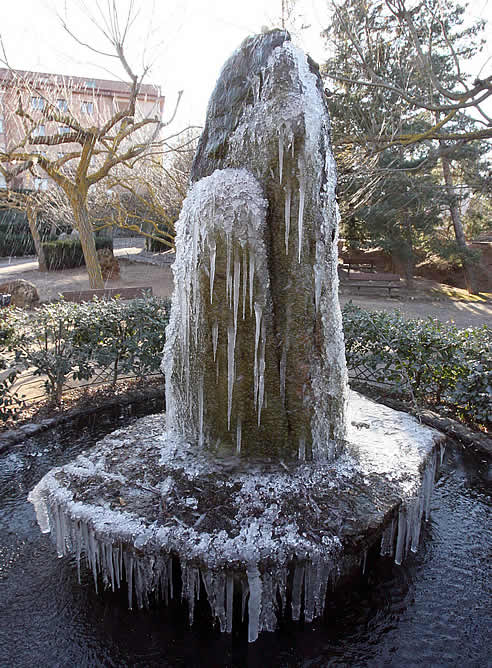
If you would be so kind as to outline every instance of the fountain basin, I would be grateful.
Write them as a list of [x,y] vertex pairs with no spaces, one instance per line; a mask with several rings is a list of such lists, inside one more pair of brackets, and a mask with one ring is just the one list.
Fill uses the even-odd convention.
[[233,598],[239,591],[248,614],[248,639],[253,642],[261,631],[273,631],[282,613],[310,621],[323,613],[327,592],[363,563],[368,549],[378,542],[384,555],[392,555],[400,564],[409,550],[417,550],[422,519],[427,515],[443,435],[404,413],[398,412],[351,392],[349,402],[348,437],[345,453],[334,462],[286,462],[214,456],[210,451],[187,444],[177,435],[165,429],[165,415],[156,415],[141,419],[128,429],[116,431],[70,463],[47,473],[29,495],[42,531],[51,531],[60,556],[73,552],[79,565],[83,555],[93,572],[96,588],[100,576],[107,587],[115,589],[124,584],[128,588],[129,606],[145,606],[151,597],[174,597],[172,567],[179,560],[182,584],[181,595],[187,602],[192,623],[195,602],[202,587],[222,631],[230,632],[233,627]]

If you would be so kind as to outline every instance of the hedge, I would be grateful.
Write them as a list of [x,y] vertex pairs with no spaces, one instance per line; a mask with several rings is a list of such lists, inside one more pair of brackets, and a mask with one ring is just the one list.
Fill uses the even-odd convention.
[[[13,210],[0,210],[0,257],[18,257],[35,254],[35,248],[25,212]],[[49,225],[38,219],[38,230],[43,241],[51,240]]]
[[[46,261],[47,269],[51,271],[79,267],[85,264],[81,243],[79,239],[68,238],[66,239],[47,242],[42,244]],[[96,250],[104,248],[113,248],[113,244],[112,239],[105,237],[95,237]]]
[[[0,368],[11,363],[14,354],[16,369],[33,369],[34,375],[46,376],[45,386],[48,394],[59,403],[68,378],[89,380],[103,368],[110,368],[112,383],[116,382],[120,375],[130,373],[141,379],[148,375],[159,371],[170,309],[170,301],[151,297],[129,301],[113,300],[96,300],[79,304],[63,301],[45,305],[31,311],[14,308],[3,309],[0,313]],[[9,417],[3,409],[0,396],[0,419]],[[8,391],[8,387],[0,388],[0,394],[3,390]]]
[[[487,426],[492,425],[492,330],[486,326],[461,330],[436,320],[407,320],[399,313],[368,312],[349,303],[343,310],[347,365],[352,376],[365,378],[377,383],[390,383],[397,392],[411,396],[415,404],[449,408],[464,421]],[[60,302],[42,306],[30,312],[10,307],[0,311],[0,368],[8,368],[14,351],[17,365],[21,368],[34,367],[36,375],[47,375],[46,388],[58,401],[68,377],[90,379],[102,366],[111,369],[111,378],[114,383],[120,374],[130,372],[141,378],[159,370],[170,308],[169,300],[147,298],[124,302],[119,300],[90,302],[79,304]],[[9,402],[3,398],[9,389],[8,384],[0,388],[0,419],[6,419]]]
[[356,376],[373,382],[391,384],[399,392],[411,395],[414,402],[420,405],[447,406],[462,420],[488,426],[492,425],[492,329],[487,327],[460,329],[453,325],[443,323],[435,319],[419,320],[405,319],[400,313],[368,312],[350,303],[343,308],[343,316],[347,363],[348,369]]

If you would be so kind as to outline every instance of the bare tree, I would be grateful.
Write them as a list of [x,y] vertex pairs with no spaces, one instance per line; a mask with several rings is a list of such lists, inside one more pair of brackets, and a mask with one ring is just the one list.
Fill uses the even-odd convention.
[[[0,209],[12,209],[25,212],[38,260],[38,266],[40,271],[47,271],[47,267],[40,234],[38,228],[38,215],[44,204],[44,193],[42,192],[15,190],[9,187],[0,190]],[[0,173],[8,184],[10,180],[10,177],[0,163]]]
[[[30,80],[27,75],[10,68],[10,78],[3,86],[16,87],[17,105],[14,112],[21,132],[17,141],[0,154],[0,163],[16,174],[30,172],[35,176],[41,169],[63,192],[71,207],[75,226],[79,233],[91,287],[96,288],[104,287],[97,258],[93,232],[88,209],[88,196],[91,188],[105,179],[118,167],[159,150],[165,142],[161,135],[162,129],[171,123],[175,117],[181,96],[179,92],[174,109],[168,121],[163,123],[158,112],[153,117],[139,115],[138,97],[149,66],[144,66],[141,74],[136,74],[126,56],[126,46],[137,11],[134,2],[130,3],[128,13],[121,19],[115,2],[107,2],[104,21],[93,21],[108,46],[108,51],[103,51],[86,44],[63,22],[63,26],[76,40],[99,55],[115,58],[121,63],[128,81],[128,98],[121,108],[116,108],[104,122],[92,123],[90,118],[84,122],[70,107],[69,88],[63,91],[67,105],[59,106],[60,87],[48,88],[42,87],[39,80]],[[27,98],[40,100],[37,110],[33,112],[26,103]],[[56,156],[46,151],[50,146],[62,149]]]
[[[406,133],[375,133],[365,139],[381,149],[396,143],[406,146],[426,140],[455,141],[472,141],[492,138],[492,119],[483,104],[492,97],[492,76],[482,77],[480,72],[472,78],[465,73],[464,62],[480,48],[480,34],[484,29],[484,21],[479,21],[465,32],[470,42],[466,48],[457,44],[444,8],[441,2],[428,2],[409,9],[407,0],[385,0],[372,6],[374,16],[370,17],[370,4],[365,5],[366,17],[361,31],[356,28],[349,3],[332,3],[334,20],[338,26],[337,39],[342,31],[351,46],[351,60],[357,63],[359,76],[348,75],[342,66],[334,67],[334,60],[324,72],[326,77],[337,83],[373,89],[383,89],[406,103],[410,114],[428,112],[436,121],[421,132]],[[384,56],[384,41],[396,44],[405,41],[412,46],[413,54],[409,57],[408,48],[401,53],[409,58],[401,63],[400,76],[390,79],[380,74],[378,64]],[[475,111],[475,124],[473,128],[446,131],[446,127],[462,112]],[[442,67],[443,54],[451,70],[445,83],[437,70]],[[347,137],[346,142],[357,141],[356,137]],[[421,20],[417,24],[417,14]]]

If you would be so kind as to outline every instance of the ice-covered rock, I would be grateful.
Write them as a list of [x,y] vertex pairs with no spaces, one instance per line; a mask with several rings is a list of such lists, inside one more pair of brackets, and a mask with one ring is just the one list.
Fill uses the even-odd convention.
[[280,456],[286,459],[333,459],[341,452],[345,433],[346,373],[337,276],[338,211],[335,196],[336,174],[330,143],[330,124],[320,76],[314,61],[293,45],[287,32],[278,30],[247,39],[225,65],[210,100],[206,124],[192,168],[192,185],[176,227],[175,290],[163,366],[167,381],[166,397],[170,428],[213,451],[239,451],[241,456]]
[[248,640],[275,628],[281,614],[309,622],[323,613],[328,590],[356,569],[365,567],[370,548],[399,562],[418,545],[422,520],[427,517],[437,463],[438,434],[410,417],[352,394],[347,409],[347,385],[337,277],[338,212],[335,197],[335,169],[329,141],[329,121],[320,77],[314,62],[293,46],[287,33],[278,30],[246,40],[225,66],[209,105],[207,121],[193,166],[192,184],[177,224],[175,286],[163,364],[166,380],[167,415],[142,419],[126,431],[117,431],[69,464],[48,473],[30,493],[41,529],[53,533],[59,555],[74,552],[78,566],[84,554],[96,582],[116,590],[125,581],[130,605],[144,606],[151,597],[181,596],[187,603],[191,623],[197,599],[205,594],[221,631],[231,632],[234,622],[248,615]]

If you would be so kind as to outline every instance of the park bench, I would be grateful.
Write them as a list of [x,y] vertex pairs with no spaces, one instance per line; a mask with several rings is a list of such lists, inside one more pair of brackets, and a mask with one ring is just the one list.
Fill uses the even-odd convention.
[[386,260],[383,254],[379,252],[365,253],[348,253],[344,252],[340,256],[344,267],[349,275],[352,270],[368,270],[372,272],[378,267],[383,268]]
[[81,303],[81,302],[90,301],[95,297],[106,300],[113,299],[117,297],[123,300],[126,300],[148,296],[152,296],[153,293],[152,286],[139,286],[135,287],[129,287],[111,288],[71,291],[66,291],[61,294],[65,301]]
[[352,288],[357,288],[359,293],[361,288],[380,289],[388,289],[390,296],[392,290],[399,289],[402,285],[400,276],[396,274],[384,273],[371,273],[353,272],[348,274],[344,283]]

